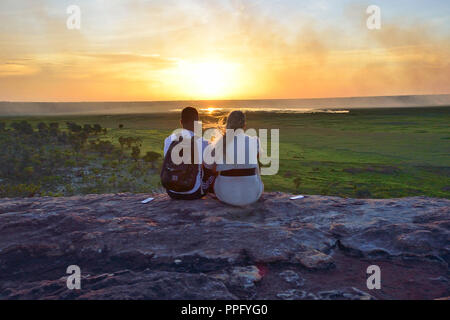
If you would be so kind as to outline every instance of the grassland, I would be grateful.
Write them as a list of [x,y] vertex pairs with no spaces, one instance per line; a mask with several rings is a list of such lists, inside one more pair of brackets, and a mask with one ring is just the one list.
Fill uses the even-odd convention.
[[[387,198],[423,195],[450,198],[450,107],[432,108],[358,109],[346,114],[318,113],[313,114],[260,112],[248,112],[248,128],[280,128],[280,169],[277,175],[263,177],[266,191],[282,191],[304,194],[317,194],[364,198]],[[40,122],[50,123],[57,122],[64,131],[67,121],[83,124],[99,124],[108,131],[99,138],[103,141],[109,141],[119,150],[119,137],[138,137],[142,139],[141,156],[150,150],[162,154],[163,141],[178,125],[178,113],[161,113],[157,114],[94,116],[35,117],[4,117],[0,119],[8,127],[15,122],[27,120],[35,129]],[[101,158],[103,169],[96,173],[96,185],[86,189],[80,188],[59,189],[58,195],[92,192],[96,193],[125,191],[148,192],[159,190],[158,170],[161,160],[156,163],[155,168],[139,165],[139,174],[131,175],[126,173],[134,171],[128,167],[136,164],[127,160],[124,168],[111,156]],[[95,154],[81,151],[74,166],[88,166],[99,159]],[[201,116],[205,122],[215,121],[215,115],[206,115]],[[2,184],[12,183],[14,177],[0,177]],[[130,188],[134,180],[138,181],[139,188]],[[127,179],[127,183],[121,185],[121,179]],[[111,172],[121,173],[112,177]],[[66,186],[70,177],[65,177]],[[107,164],[115,162],[115,167]]]

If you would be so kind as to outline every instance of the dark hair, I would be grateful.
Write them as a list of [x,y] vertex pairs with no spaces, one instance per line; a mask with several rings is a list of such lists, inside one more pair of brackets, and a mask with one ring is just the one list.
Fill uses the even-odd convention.
[[181,119],[182,123],[187,124],[194,123],[192,122],[198,121],[199,117],[198,112],[195,108],[191,107],[187,107],[183,109],[181,115]]
[[226,129],[232,129],[234,130],[239,129],[243,129],[245,125],[246,119],[245,115],[242,111],[238,110],[237,110],[230,112],[227,118],[226,127]]

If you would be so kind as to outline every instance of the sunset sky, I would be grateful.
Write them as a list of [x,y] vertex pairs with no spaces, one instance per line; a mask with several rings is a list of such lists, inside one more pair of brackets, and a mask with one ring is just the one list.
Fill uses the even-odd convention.
[[[304,98],[450,93],[450,5],[448,0],[411,1],[405,0],[350,1],[292,0],[160,0],[0,0],[0,100],[19,101],[91,101],[229,99]],[[381,30],[368,30],[366,26],[366,8],[373,3],[381,8]],[[81,30],[67,30],[67,7],[74,4],[81,8]]]

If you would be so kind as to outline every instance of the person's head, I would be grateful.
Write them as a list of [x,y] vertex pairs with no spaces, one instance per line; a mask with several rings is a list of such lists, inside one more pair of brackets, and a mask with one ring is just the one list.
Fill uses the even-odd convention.
[[226,127],[226,129],[231,129],[235,130],[240,129],[245,129],[246,122],[246,118],[244,113],[242,111],[236,110],[231,112],[230,112],[227,118]]
[[199,117],[198,112],[195,108],[191,107],[187,107],[182,110],[181,117],[181,121],[180,121],[183,128],[187,130],[194,131],[194,122],[199,120]]

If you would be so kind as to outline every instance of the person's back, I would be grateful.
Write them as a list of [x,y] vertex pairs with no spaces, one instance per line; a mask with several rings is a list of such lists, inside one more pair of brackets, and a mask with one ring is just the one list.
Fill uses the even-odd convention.
[[259,200],[264,188],[260,175],[258,162],[259,142],[257,137],[251,137],[243,133],[245,126],[245,115],[239,111],[234,111],[228,116],[227,125],[227,129],[237,130],[234,135],[234,139],[224,137],[218,140],[217,143],[223,143],[223,148],[224,154],[223,163],[217,164],[216,169],[219,173],[215,181],[214,190],[218,199],[225,203],[237,206],[243,206],[251,204]]
[[[164,142],[164,156],[165,158],[161,175],[163,186],[167,176],[170,177],[170,172],[164,171],[168,169],[174,171],[172,159],[166,159],[172,156],[171,151],[177,143],[183,139],[190,141],[193,139],[191,146],[189,148],[192,152],[193,158],[202,159],[203,150],[208,146],[208,142],[200,138],[195,139],[194,132],[194,123],[199,120],[197,110],[193,108],[189,107],[182,110],[181,123],[183,130],[178,134],[173,134],[166,138]],[[181,170],[192,170],[195,174],[195,176],[189,176],[189,172],[181,172],[181,176],[192,178],[192,189],[184,191],[179,191],[166,189],[169,196],[174,199],[185,200],[192,200],[201,198],[207,193],[208,185],[208,180],[202,180],[208,178],[208,175],[205,175],[202,163],[194,163],[191,158],[191,164],[186,165],[182,164],[180,166],[184,166]],[[166,164],[173,167],[171,168],[165,168]],[[195,142],[196,148],[192,148]],[[196,156],[194,156],[194,152],[198,152]],[[176,185],[176,180],[173,184]]]

